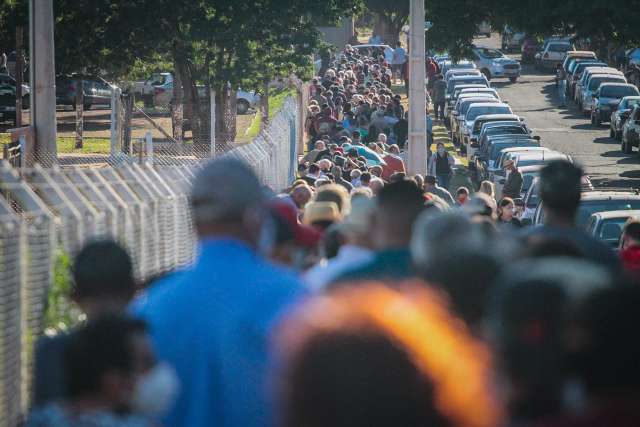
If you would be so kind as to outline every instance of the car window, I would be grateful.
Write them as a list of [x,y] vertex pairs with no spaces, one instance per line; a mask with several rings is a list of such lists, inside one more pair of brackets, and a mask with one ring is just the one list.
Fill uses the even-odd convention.
[[614,241],[618,242],[622,234],[622,230],[628,218],[609,218],[611,219],[606,219],[601,222],[598,228],[596,236],[599,240]]
[[570,50],[571,50],[571,45],[562,43],[563,44],[557,43],[553,43],[549,45],[548,51],[551,52],[566,52]]
[[619,82],[624,83],[625,79],[623,78],[607,77],[593,77],[589,83],[587,88],[591,91],[594,91],[598,89],[602,83],[609,82]]
[[504,54],[498,50],[494,49],[486,48],[480,48],[475,51],[480,57],[482,57],[490,59],[500,58],[504,57]]
[[501,127],[491,128],[486,131],[486,135],[496,135],[505,134],[512,135],[527,134],[526,130],[522,127],[511,126],[509,127]]
[[633,86],[605,86],[600,88],[600,96],[604,97],[617,98],[621,98],[627,96],[634,96],[639,94],[638,89]]
[[632,199],[620,199],[616,200],[589,200],[581,202],[577,215],[577,224],[581,227],[585,225],[588,219],[593,213],[600,212],[604,212],[622,210],[634,210],[640,208],[640,200]]
[[530,187],[533,181],[539,174],[538,172],[533,172],[535,173],[528,173],[523,175],[523,179],[522,192],[527,192]]
[[481,107],[475,107],[471,108],[467,111],[466,120],[473,120],[478,117],[482,115],[503,114],[511,114],[512,112],[511,108],[507,106],[483,106]]

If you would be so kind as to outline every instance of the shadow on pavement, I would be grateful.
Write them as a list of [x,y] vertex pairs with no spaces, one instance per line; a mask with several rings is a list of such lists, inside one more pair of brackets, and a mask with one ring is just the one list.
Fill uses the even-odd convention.
[[616,140],[612,138],[606,137],[598,137],[594,139],[593,142],[599,144],[610,144],[619,145],[619,142]]
[[571,129],[580,130],[592,130],[590,131],[596,130],[593,125],[589,122],[581,124],[578,124],[571,126]]
[[628,172],[624,172],[619,175],[625,179],[617,178],[613,179],[603,178],[592,178],[591,180],[595,188],[635,188],[633,189],[640,188],[640,171],[630,171]]

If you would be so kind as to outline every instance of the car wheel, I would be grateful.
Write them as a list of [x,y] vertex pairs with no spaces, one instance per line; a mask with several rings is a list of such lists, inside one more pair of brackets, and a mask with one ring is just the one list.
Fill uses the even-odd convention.
[[242,115],[246,114],[248,111],[250,107],[249,103],[245,100],[240,98],[237,102],[237,114]]
[[481,72],[487,79],[489,82],[491,79],[491,74],[489,70],[485,68],[481,70]]
[[621,148],[624,153],[627,154],[631,154],[632,152],[632,147],[628,142],[627,143],[623,137],[622,139]]
[[518,78],[516,77],[510,77],[509,79],[511,83],[515,83],[516,82]]

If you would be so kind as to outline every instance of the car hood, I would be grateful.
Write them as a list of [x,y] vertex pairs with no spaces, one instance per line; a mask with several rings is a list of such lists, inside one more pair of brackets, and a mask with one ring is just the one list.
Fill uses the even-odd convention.
[[490,60],[495,64],[503,65],[512,64],[518,64],[520,63],[516,60],[507,57],[503,57],[501,58],[497,58]]

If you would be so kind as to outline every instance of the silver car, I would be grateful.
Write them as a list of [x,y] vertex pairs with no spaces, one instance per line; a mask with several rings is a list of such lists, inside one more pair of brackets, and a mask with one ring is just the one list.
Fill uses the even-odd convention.
[[521,71],[520,63],[516,60],[507,57],[500,50],[482,47],[473,48],[474,61],[478,69],[490,80],[493,78],[508,78],[511,82],[515,82],[520,75]]
[[594,100],[593,96],[597,91],[602,83],[627,83],[626,79],[623,75],[609,74],[605,74],[603,75],[594,75],[589,79],[587,84],[582,90],[581,109],[588,118],[592,110],[593,100]]
[[640,96],[640,93],[635,86],[627,83],[602,83],[594,95],[594,100],[591,113],[591,121],[593,125],[599,127],[601,123],[610,121],[613,112],[617,109],[618,105],[624,97],[631,96]]

